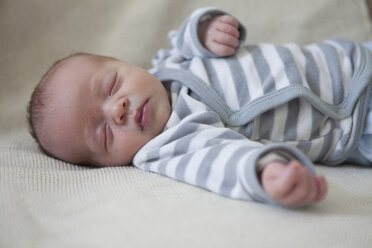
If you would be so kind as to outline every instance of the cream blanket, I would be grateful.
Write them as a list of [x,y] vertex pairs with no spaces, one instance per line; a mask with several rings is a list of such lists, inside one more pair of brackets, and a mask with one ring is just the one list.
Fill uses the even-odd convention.
[[273,0],[189,1],[163,0],[81,0],[50,1],[46,0],[1,0],[0,5],[0,241],[0,247],[271,247],[372,247],[372,170],[349,166],[334,168],[318,166],[318,171],[325,174],[329,183],[329,194],[325,201],[305,209],[293,210],[279,208],[252,202],[245,202],[228,199],[176,181],[131,167],[94,169],[79,167],[51,159],[42,154],[28,133],[25,116],[27,103],[32,90],[41,76],[55,60],[72,53],[82,51],[117,57],[147,68],[154,53],[160,48],[167,47],[166,36],[169,30],[178,28],[182,21],[195,8],[210,5],[224,9],[238,17],[247,27],[247,42],[252,43],[268,41],[278,43],[293,41],[303,44],[331,37],[339,37],[363,41],[372,39],[372,28],[365,2],[361,0]]

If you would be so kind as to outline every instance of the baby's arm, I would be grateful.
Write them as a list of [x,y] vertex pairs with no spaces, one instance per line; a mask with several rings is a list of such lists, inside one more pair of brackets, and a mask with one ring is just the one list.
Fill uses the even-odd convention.
[[236,49],[239,45],[239,24],[236,19],[229,15],[222,15],[214,17],[210,20],[202,21],[204,22],[199,23],[198,36],[205,48],[214,53],[220,56],[229,56],[234,54]]
[[261,174],[261,183],[266,193],[278,202],[287,206],[300,206],[321,201],[325,197],[327,190],[327,184],[324,176],[320,175],[314,176],[307,167],[303,166],[298,160],[293,160],[286,164],[281,161],[277,161],[269,162],[264,168]]
[[214,58],[231,55],[235,52],[236,47],[245,40],[246,32],[244,26],[225,12],[225,11],[214,8],[201,8],[194,11],[182,24],[178,31],[171,31],[168,35],[168,40],[172,48],[171,50],[163,49],[159,50],[152,61],[153,67],[162,67],[162,65],[169,57],[171,61],[178,61],[188,60],[197,57],[205,57]]

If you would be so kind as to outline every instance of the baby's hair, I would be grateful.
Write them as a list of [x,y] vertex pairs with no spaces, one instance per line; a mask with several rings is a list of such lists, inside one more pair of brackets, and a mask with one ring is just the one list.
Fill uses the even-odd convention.
[[52,65],[42,77],[40,81],[35,88],[32,94],[29,102],[27,108],[27,118],[29,126],[29,131],[31,135],[36,141],[43,152],[49,156],[57,158],[52,154],[44,147],[40,141],[40,138],[38,132],[42,127],[42,123],[44,119],[44,109],[46,102],[48,98],[47,89],[48,84],[53,76],[58,70],[64,62],[73,57],[84,55],[92,55],[87,53],[76,53],[58,60]]

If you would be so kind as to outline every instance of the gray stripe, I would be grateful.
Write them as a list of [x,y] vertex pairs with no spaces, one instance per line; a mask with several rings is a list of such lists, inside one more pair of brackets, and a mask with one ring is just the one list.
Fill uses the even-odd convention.
[[228,145],[230,144],[226,143],[222,144],[219,143],[226,142],[226,139],[245,139],[244,137],[237,133],[230,130],[227,130],[227,131],[223,133],[214,139],[207,142],[206,146],[208,147],[211,146],[211,149],[209,150],[201,163],[196,176],[196,185],[200,186],[205,188],[206,186],[211,168],[222,149],[223,149]]
[[[329,133],[323,136],[324,138],[324,142],[321,150],[315,161],[316,162],[323,162],[327,153],[328,153],[330,148],[332,144],[333,138],[333,127]],[[335,126],[331,124],[332,127]]]
[[302,48],[302,51],[306,59],[305,69],[306,79],[309,86],[311,90],[315,95],[320,96],[320,84],[319,86],[320,81],[320,77],[318,67],[313,56],[310,51],[306,48]]
[[312,139],[316,138],[320,136],[320,131],[321,123],[323,123],[324,117],[324,115],[318,110],[316,108],[312,107],[312,122],[311,139]]
[[275,80],[273,76],[271,75],[271,71],[266,59],[265,59],[261,50],[258,45],[248,45],[244,47],[246,48],[246,49],[251,55],[260,78],[262,86],[264,93],[267,93],[275,90]]
[[184,98],[182,97],[178,97],[178,100],[176,105],[173,111],[175,112],[180,119],[182,119],[190,115],[192,112],[191,110],[186,103]]
[[247,152],[247,147],[242,147],[238,149],[230,156],[230,157],[225,168],[224,177],[222,183],[220,187],[220,191],[222,195],[230,196],[231,192],[234,187],[238,182],[237,173],[237,167],[238,163],[242,156],[246,154]]
[[[182,137],[178,137],[175,141],[174,139],[175,135],[173,135],[171,139],[169,139],[175,142],[174,148],[172,156],[173,158],[179,156],[185,155],[186,152],[189,151],[189,148],[191,141],[199,136],[199,133],[195,131],[197,130],[199,125],[191,122],[189,122],[182,125],[178,129],[181,136],[182,134]],[[168,163],[168,161],[162,161],[159,166],[159,173],[166,175],[166,167]],[[168,141],[167,144],[169,144]]]
[[236,56],[234,56],[226,59],[226,61],[230,69],[234,83],[235,89],[237,93],[239,104],[240,107],[244,105],[246,102],[250,101],[250,96],[246,77],[245,76],[244,71]]
[[292,54],[288,48],[281,46],[275,46],[276,50],[284,65],[284,69],[287,77],[289,81],[289,84],[302,84],[302,79],[301,74],[296,65],[296,63],[292,55]]
[[[188,134],[194,134],[192,137],[196,136],[194,135],[195,131],[198,129],[198,125],[187,123],[183,123],[177,130],[168,140],[164,141],[164,144],[169,144],[173,142],[176,142],[175,149],[174,153],[178,154],[182,153],[182,149],[184,149],[187,145],[187,148],[191,139],[192,138],[187,138],[186,143],[184,137]],[[155,149],[157,150],[152,150],[148,152],[146,162],[143,169],[150,170],[151,163],[156,161],[160,159],[159,149]],[[165,171],[165,165],[163,160],[159,166],[160,171],[161,169],[161,173]],[[178,146],[176,145],[179,144]]]
[[185,181],[185,172],[190,160],[194,155],[193,153],[189,153],[191,154],[186,154],[182,157],[180,161],[177,165],[175,173],[175,179],[183,181]]
[[252,139],[252,136],[254,128],[254,121],[252,121],[248,123],[243,130],[244,130],[243,135],[244,135],[250,139]]
[[296,98],[288,103],[288,113],[285,126],[284,136],[284,140],[288,141],[292,141],[297,140],[297,129],[299,112],[300,106],[300,102],[298,98]]
[[190,60],[184,60],[186,61],[182,61],[180,64],[181,69],[185,70],[189,70],[189,69],[191,62]]
[[357,47],[355,43],[355,42],[350,41],[341,39],[331,39],[338,44],[343,48],[345,53],[345,57],[343,58],[347,58],[351,60],[352,70],[354,72],[355,72],[355,68],[357,68],[358,64],[354,64],[359,62],[359,59],[357,51]]
[[334,156],[339,156],[343,153],[344,153],[346,145],[348,142],[350,138],[350,134],[348,133],[345,134],[343,130],[342,133],[340,140],[340,147],[341,147],[337,153],[334,153],[333,157]]
[[215,68],[212,64],[210,59],[203,58],[202,61],[205,67],[205,69],[208,74],[208,76],[210,83],[211,88],[221,97],[224,102],[226,102],[226,98],[225,97],[223,87],[222,89],[221,84],[219,81]]
[[194,133],[198,128],[198,125],[197,125],[191,123],[187,122],[179,125],[176,132],[167,140],[162,143],[164,144],[168,144],[172,142],[177,141],[181,139],[187,135],[190,134]]
[[143,169],[147,170],[151,170],[150,169],[152,162],[153,162],[159,159],[160,155],[159,154],[159,149],[154,150],[148,151],[146,158],[146,162],[143,167]]
[[[246,137],[237,132],[234,131],[230,129],[225,129],[221,134],[214,138],[214,140],[219,140],[225,142],[227,140],[246,140]],[[211,143],[212,141],[213,140],[207,142],[208,147],[210,145],[216,144],[214,143],[215,142]]]
[[218,114],[212,111],[208,111],[201,114],[196,115],[191,118],[190,118],[188,122],[193,123],[199,123],[203,125],[213,125],[222,121],[220,119],[218,115]]
[[226,146],[226,144],[222,144],[222,145],[215,146],[213,147],[209,150],[201,163],[196,175],[196,185],[200,186],[201,187],[206,188],[207,179],[208,179],[211,169],[211,168],[222,149]]
[[272,132],[274,123],[275,111],[276,110],[272,109],[263,113],[260,117],[262,119],[260,120],[259,135],[260,139],[270,139],[270,135]]
[[[183,156],[179,164],[175,165],[177,166],[176,171],[176,179],[177,177],[177,173],[181,173],[180,171],[178,172],[177,171],[187,160],[188,162],[188,154],[185,154],[189,149],[191,141],[196,137],[197,138],[199,134],[196,132],[197,128],[198,125],[193,124],[195,125],[190,125],[195,127],[195,132],[189,133],[184,134],[184,136],[178,140],[177,140],[173,151],[172,158],[174,158],[178,156]],[[169,161],[162,161],[159,166],[159,173],[166,175],[166,167]],[[186,155],[186,157],[184,156],[182,155]],[[182,169],[185,170],[185,169],[186,168]]]
[[[216,137],[212,139],[207,141],[204,147],[204,148],[211,147],[218,145],[223,142],[226,142],[226,140],[237,140],[246,139],[245,137],[233,131],[228,129]],[[181,139],[180,141],[176,143],[175,152],[173,155],[173,157],[181,155],[186,151],[189,151],[189,146],[191,142],[194,138],[199,136],[199,133],[194,132],[193,134],[189,135],[185,138]],[[193,154],[186,154],[181,160],[177,166],[176,171],[176,178],[179,180],[184,180],[185,172],[187,165],[187,164],[191,158],[192,158]]]
[[337,105],[341,103],[343,99],[344,93],[343,82],[342,77],[342,73],[340,69],[340,63],[339,59],[338,54],[334,47],[328,44],[327,44],[321,43],[323,44],[318,44],[318,46],[322,51],[325,57],[327,65],[328,70],[332,80],[333,98],[333,104]]
[[158,166],[158,173],[162,175],[167,175],[166,172],[166,168],[169,162],[168,160],[163,160]]
[[[320,96],[320,84],[319,86],[320,78],[319,71],[317,65],[313,56],[311,52],[306,48],[302,48],[303,55],[304,55],[306,59],[305,66],[305,72],[306,80],[310,88],[315,95]],[[320,127],[319,122],[320,124],[323,119],[324,115],[319,112],[316,108],[312,107],[312,123],[311,138],[319,137],[320,135]]]
[[296,147],[300,150],[305,154],[308,154],[309,150],[310,152],[311,145],[311,141],[299,141]]
[[[190,21],[190,17],[188,17],[183,23],[177,34],[178,37],[176,45],[177,49],[182,52],[183,55],[187,58],[191,58],[192,56],[192,52],[188,46],[187,47],[184,41],[184,38],[187,25]],[[170,44],[170,41],[169,42]]]
[[[343,145],[339,145],[341,146],[337,146],[334,150],[331,155],[332,157],[336,157],[339,156],[344,153],[345,149],[345,146]],[[339,143],[340,144],[341,144],[346,141],[347,136],[346,138],[342,131],[341,137]]]

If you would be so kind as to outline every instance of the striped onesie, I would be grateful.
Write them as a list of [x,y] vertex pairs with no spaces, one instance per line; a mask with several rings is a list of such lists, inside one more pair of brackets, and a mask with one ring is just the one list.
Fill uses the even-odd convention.
[[[271,44],[241,45],[234,56],[226,57],[219,57],[205,49],[198,39],[197,33],[198,23],[213,16],[227,13],[214,8],[204,8],[195,10],[185,21],[179,31],[169,33],[169,39],[173,49],[159,51],[153,61],[154,67],[150,70],[171,94],[172,113],[163,132],[140,149],[134,158],[133,163],[138,168],[158,173],[208,190],[231,198],[279,204],[265,193],[259,181],[257,173],[267,162],[278,159],[286,161],[297,159],[315,174],[313,162],[335,165],[342,163],[355,149],[364,123],[369,95],[369,82],[372,76],[372,56],[366,48],[355,42],[338,39],[329,40],[301,47],[292,43],[279,46]],[[240,41],[245,40],[245,29],[239,22]]]

